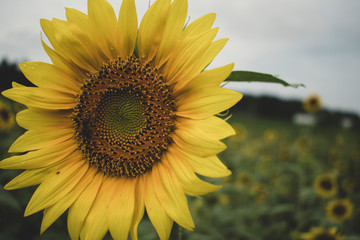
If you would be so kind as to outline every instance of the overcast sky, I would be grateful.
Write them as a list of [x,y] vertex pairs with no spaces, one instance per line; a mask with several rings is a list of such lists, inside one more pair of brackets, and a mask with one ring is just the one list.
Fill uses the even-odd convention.
[[[216,67],[235,61],[235,70],[244,70],[255,71],[273,74],[291,83],[303,83],[307,88],[293,89],[271,84],[238,83],[227,85],[241,92],[259,95],[264,94],[269,94],[287,99],[302,99],[312,94],[317,94],[321,97],[325,107],[331,109],[360,112],[360,0],[354,0],[189,0],[189,10],[190,22],[209,12],[217,12],[217,18],[214,25],[220,27],[217,38],[230,37],[229,42],[215,60],[210,67]],[[39,19],[44,18],[49,19],[56,18],[65,19],[65,7],[75,8],[87,13],[87,0],[0,0],[0,58],[5,57],[12,61],[50,61],[41,45],[40,38],[41,29]],[[135,0],[140,20],[148,6],[149,0]],[[121,0],[109,0],[118,14]]]

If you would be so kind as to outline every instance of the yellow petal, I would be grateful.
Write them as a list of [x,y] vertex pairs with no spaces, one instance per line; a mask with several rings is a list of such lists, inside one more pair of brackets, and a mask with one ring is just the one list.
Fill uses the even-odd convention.
[[12,82],[12,87],[15,88],[21,87],[25,87],[25,85],[20,84],[16,82]]
[[205,71],[202,72],[195,77],[186,84],[182,89],[178,89],[177,91],[174,91],[174,95],[176,96],[187,91],[190,91],[197,88],[204,87],[219,87],[221,83],[222,82],[226,80],[227,78],[231,73],[233,69],[234,65],[233,63],[227,65],[213,69]]
[[43,41],[42,34],[41,35],[41,39],[42,45],[44,49],[50,58],[53,64],[61,69],[69,75],[73,77],[73,79],[74,79],[80,83],[84,82],[83,81],[86,77],[86,75],[81,68],[80,68],[75,64],[68,59],[61,55],[51,48]]
[[99,65],[102,64],[103,59],[101,57],[98,52],[97,47],[94,43],[91,36],[90,36],[80,28],[74,24],[64,21],[56,19],[53,19],[52,22],[56,30],[56,39],[61,45],[61,47],[58,51],[65,54],[69,58],[76,64],[82,68],[91,72],[98,69]]
[[104,52],[109,59],[117,57],[118,53],[116,47],[116,40],[118,28],[118,23],[113,9],[111,5],[105,0],[88,0],[88,14],[90,22],[95,26],[93,34],[97,38],[98,42],[102,49],[107,48]]
[[50,131],[49,129],[45,129],[41,128],[42,129],[35,129],[27,131],[14,142],[9,149],[9,152],[23,152],[43,148],[56,145],[69,139],[74,136],[74,130],[70,128],[71,129],[58,129],[55,131]]
[[66,16],[69,22],[75,25],[79,28],[83,30],[86,35],[88,35],[91,40],[91,44],[95,46],[103,62],[105,62],[112,58],[112,55],[106,43],[105,37],[101,35],[98,31],[97,27],[91,22],[90,21],[89,16],[75,9],[66,8]]
[[152,170],[152,176],[153,186],[157,197],[162,206],[165,210],[168,215],[181,226],[189,230],[191,230],[195,227],[190,213],[188,207],[186,198],[181,185],[176,176],[170,172],[168,165],[165,167],[166,162],[163,162],[154,166]]
[[26,77],[28,79],[37,86],[41,87],[54,89],[62,91],[73,94],[77,94],[81,86],[78,82],[59,68],[53,65],[47,63],[39,62],[24,62],[18,65],[20,69]]
[[157,55],[156,53],[155,62],[156,66],[160,67],[170,57],[169,53],[176,43],[176,42],[183,30],[186,19],[187,14],[188,6],[187,0],[176,0],[171,4],[168,18],[164,32],[159,48]]
[[131,223],[130,231],[131,237],[132,240],[136,240],[138,239],[137,232],[138,226],[144,214],[144,191],[145,191],[143,182],[142,177],[141,175],[140,177],[136,178],[135,187],[135,204],[132,222]]
[[53,205],[45,209],[44,214],[42,221],[40,233],[41,234],[61,216],[73,203],[83,191],[90,183],[93,180],[96,173],[96,169],[93,169],[91,167],[77,184],[68,194]]
[[190,66],[189,67],[191,70],[184,75],[182,73],[182,78],[185,79],[190,79],[186,81],[174,80],[178,83],[173,87],[175,92],[179,89],[183,88],[186,84],[188,82],[200,73],[205,69],[205,67],[209,65],[224,46],[228,40],[229,39],[221,39],[211,43],[211,44],[202,55],[198,57],[196,62]]
[[209,177],[225,177],[231,175],[231,171],[220,161],[216,155],[214,155],[206,157],[200,157],[196,155],[187,152],[175,147],[174,150],[173,154],[177,154],[178,158],[188,162],[189,164],[195,172],[201,175]]
[[88,164],[84,164],[85,162],[80,160],[83,158],[80,154],[72,154],[75,156],[69,156],[67,161],[50,174],[45,180],[37,189],[34,193],[27,206],[25,212],[25,216],[27,216],[35,213],[54,204],[65,196],[70,191],[74,188],[74,187],[84,175],[88,168]]
[[166,240],[169,238],[173,223],[173,221],[165,211],[162,205],[155,194],[154,186],[156,188],[153,184],[152,177],[153,173],[149,173],[139,180],[140,185],[142,185],[145,192],[144,196],[144,200],[146,207],[146,211],[152,224],[157,232],[159,236],[160,240]]
[[26,129],[32,129],[52,126],[50,127],[63,128],[72,127],[72,123],[69,117],[72,112],[66,111],[56,111],[36,109],[26,109],[18,113],[16,116],[17,123],[22,127]]
[[135,199],[135,181],[136,180],[132,179],[121,178],[116,181],[115,186],[115,191],[112,199],[109,206],[108,213],[108,219],[109,229],[111,234],[114,239],[127,239],[129,232],[132,219],[134,211],[135,203],[134,205]]
[[187,81],[187,76],[200,58],[202,57],[204,53],[209,47],[211,43],[217,34],[218,28],[214,28],[202,34],[179,42],[174,48],[168,61],[164,67],[164,75],[169,82],[170,83],[176,83],[179,81]]
[[16,177],[4,186],[4,189],[8,190],[12,190],[31,186],[36,185],[44,181],[53,170],[56,166],[52,166],[50,167],[31,170],[27,170],[22,173]]
[[174,134],[173,139],[176,145],[190,153],[198,156],[203,157],[214,155],[226,149],[226,145],[217,139],[207,136],[197,129],[191,129],[191,131],[184,129],[176,129]]
[[68,156],[77,149],[77,142],[73,140],[67,140],[67,141],[60,143],[48,148],[43,148],[39,150],[29,152],[23,155],[19,155],[10,157],[1,161],[0,164],[0,168],[7,169],[33,169],[46,167],[60,162]]
[[193,170],[189,164],[181,159],[177,158],[177,154],[173,154],[172,148],[168,148],[169,152],[166,156],[166,158],[171,168],[170,174],[176,174],[186,194],[193,196],[203,195],[204,194],[215,191],[221,188],[221,186],[216,186],[201,180],[194,174]]
[[216,17],[216,14],[214,13],[209,13],[196,20],[190,24],[185,28],[183,33],[182,36],[184,38],[198,35],[199,34],[203,33],[209,30],[214,22]]
[[152,60],[157,52],[160,45],[163,34],[166,24],[170,7],[170,0],[158,0],[152,4],[145,14],[140,24],[139,28],[138,39],[138,43],[139,59],[145,61],[143,62],[148,62]]
[[104,178],[103,182],[95,199],[86,218],[82,229],[80,235],[80,239],[102,239],[108,230],[108,224],[107,213],[109,206],[111,200],[114,194],[114,188],[115,178]]
[[219,113],[233,106],[242,98],[242,94],[238,92],[229,89],[214,87],[203,87],[205,88],[200,88],[193,91],[186,96],[182,96],[178,97],[177,106],[178,106],[176,114],[179,116],[186,117],[194,119],[203,119]]
[[79,239],[80,233],[83,227],[85,219],[89,212],[94,200],[97,195],[102,182],[103,177],[103,173],[97,173],[92,181],[80,195],[71,206],[68,213],[68,221],[67,221],[69,236],[70,234],[71,239]]
[[123,0],[120,10],[118,22],[119,23],[118,46],[121,58],[125,59],[133,54],[137,35],[138,27],[138,22],[135,4],[135,0]]
[[235,135],[236,133],[232,126],[222,119],[219,118],[214,116],[208,117],[210,118],[196,120],[184,118],[179,118],[176,120],[180,123],[177,126],[177,128],[182,130],[191,132],[196,131],[201,131],[201,134],[203,134],[207,135],[212,138],[219,139],[223,139],[230,136]]
[[68,22],[55,19],[52,21],[42,19],[40,22],[43,29],[45,33],[55,50],[70,60],[83,69],[87,70],[89,72],[93,72],[97,69],[100,64],[101,60],[98,54],[95,46],[93,45],[91,40],[80,28],[73,24]]
[[30,107],[42,108],[47,109],[73,109],[76,105],[74,96],[66,93],[57,91],[53,89],[49,89],[34,87],[18,87],[3,91],[2,94],[6,97]]

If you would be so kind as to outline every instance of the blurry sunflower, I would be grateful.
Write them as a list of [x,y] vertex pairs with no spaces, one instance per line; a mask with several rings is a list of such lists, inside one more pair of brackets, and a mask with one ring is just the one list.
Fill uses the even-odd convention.
[[290,162],[292,158],[292,157],[289,147],[285,146],[282,146],[278,148],[278,152],[279,160],[283,162]]
[[327,229],[326,229],[322,227],[315,227],[311,228],[310,232],[302,234],[301,237],[302,239],[307,240],[342,240],[345,238],[338,233],[337,232],[337,228],[335,227]]
[[248,172],[241,172],[236,175],[236,177],[235,184],[240,187],[246,187],[250,185],[252,181],[252,175]]
[[257,182],[252,185],[251,190],[255,197],[255,202],[258,203],[263,203],[267,198],[269,193],[265,185],[259,182]]
[[221,188],[201,180],[195,173],[210,177],[224,177],[232,174],[215,155],[227,148],[220,140],[236,133],[226,121],[214,116],[237,103],[243,97],[240,93],[219,87],[232,71],[233,64],[206,71],[204,69],[224,46],[228,39],[213,41],[219,28],[211,28],[216,14],[207,14],[185,27],[187,0],[156,0],[144,15],[139,27],[134,0],[123,0],[118,19],[111,5],[105,0],[88,0],[88,15],[74,9],[66,9],[67,20],[41,20],[41,26],[53,49],[43,41],[43,45],[53,64],[30,62],[19,64],[24,75],[38,87],[25,87],[15,83],[12,89],[2,92],[7,97],[24,104],[29,108],[17,114],[18,124],[29,130],[14,142],[8,152],[26,153],[3,160],[0,164],[1,169],[27,169],[6,185],[5,189],[15,189],[40,184],[31,199],[25,211],[25,216],[44,210],[41,232],[45,231],[58,217],[68,209],[68,230],[72,239],[101,239],[109,229],[113,239],[127,239],[129,231],[133,239],[137,239],[137,228],[145,209],[161,240],[168,238],[174,221],[184,228],[192,230],[194,225],[188,206],[185,194],[195,196],[214,191]]
[[311,95],[304,100],[303,104],[303,108],[309,113],[313,114],[317,112],[321,109],[322,105],[320,97],[316,95]]
[[230,197],[227,195],[223,193],[219,194],[217,197],[218,201],[221,205],[226,206],[230,205]]
[[267,129],[264,133],[264,138],[266,142],[270,143],[275,141],[276,139],[277,141],[278,136],[278,132],[276,130],[272,129]]
[[351,218],[353,213],[353,206],[352,202],[348,199],[337,199],[329,202],[326,207],[326,214],[328,218],[336,222],[342,222]]
[[337,192],[337,184],[336,179],[333,175],[329,174],[323,174],[318,176],[317,176],[314,181],[314,188],[316,193],[321,197],[326,198],[334,196]]
[[345,191],[349,193],[353,192],[356,186],[356,180],[355,180],[351,178],[345,178],[342,182],[342,186]]
[[348,165],[347,162],[342,159],[337,160],[334,164],[334,169],[336,169],[339,173],[346,174],[348,169]]
[[4,103],[0,102],[0,131],[7,131],[11,129],[15,124],[15,119],[14,114],[10,108],[6,105]]
[[300,153],[303,153],[308,151],[311,147],[311,142],[309,138],[308,140],[308,138],[304,136],[300,136],[300,137],[296,139],[295,144],[295,146]]

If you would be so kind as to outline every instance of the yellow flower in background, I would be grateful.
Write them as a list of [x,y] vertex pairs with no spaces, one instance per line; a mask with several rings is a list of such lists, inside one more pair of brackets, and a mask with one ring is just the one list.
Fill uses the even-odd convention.
[[7,131],[14,127],[15,123],[15,118],[14,114],[10,108],[4,103],[0,102],[0,131]]
[[327,198],[334,196],[337,192],[337,184],[335,176],[334,176],[330,174],[323,174],[318,176],[317,176],[314,181],[314,187],[315,191],[320,197]]
[[326,229],[323,227],[315,227],[311,228],[310,232],[302,234],[301,237],[302,239],[307,240],[344,240],[344,237],[337,233],[337,228],[335,227],[331,227],[333,228]]
[[334,167],[339,173],[346,174],[348,169],[348,163],[342,159],[337,160],[334,164]]
[[295,144],[296,147],[299,152],[302,153],[306,152],[310,149],[312,144],[310,143],[312,143],[309,138],[308,138],[304,136],[300,136],[300,137],[296,139]]
[[345,178],[342,182],[342,186],[345,191],[349,193],[352,193],[354,190],[356,186],[356,180],[355,180],[351,178]]
[[218,201],[221,205],[227,206],[230,205],[230,197],[228,195],[221,193],[223,194],[219,194],[217,197]]
[[353,213],[353,206],[352,202],[348,199],[337,199],[329,202],[326,207],[326,214],[328,218],[335,222],[342,222],[351,218]]
[[267,198],[269,193],[268,190],[264,184],[259,182],[255,182],[251,187],[251,192],[254,194],[255,198],[255,202],[257,203],[261,203],[265,202]]
[[247,187],[251,184],[252,180],[252,175],[248,172],[241,172],[236,175],[236,177],[235,184],[240,187]]
[[273,142],[277,140],[278,136],[279,135],[277,131],[273,129],[267,129],[264,133],[264,137],[265,141],[269,143]]
[[44,210],[41,232],[45,231],[54,221],[68,209],[68,230],[72,239],[100,239],[109,231],[114,239],[127,239],[129,231],[133,239],[137,239],[137,227],[146,211],[161,240],[168,238],[174,221],[184,228],[192,230],[194,226],[185,195],[198,196],[221,188],[201,180],[195,173],[210,177],[224,177],[232,174],[215,155],[227,148],[220,140],[236,133],[231,126],[215,115],[236,104],[243,97],[240,93],[220,87],[220,83],[226,79],[233,69],[233,64],[206,71],[204,69],[224,46],[228,39],[214,40],[219,28],[211,28],[216,14],[208,14],[184,27],[187,16],[187,0],[156,0],[144,15],[139,27],[134,0],[123,0],[118,19],[110,4],[105,0],[88,0],[88,15],[73,9],[66,9],[67,21],[57,19],[40,21],[42,28],[53,48],[43,43],[44,48],[52,60],[52,64],[40,62],[28,62],[20,64],[20,69],[36,87],[25,87],[15,83],[12,89],[2,92],[7,97],[26,105],[28,109],[20,112],[17,119],[19,124],[28,131],[14,142],[8,151],[14,153],[26,153],[5,159],[0,164],[1,169],[27,169],[4,187],[9,190],[40,184],[31,199],[25,211],[25,216]]
[[317,112],[321,109],[322,105],[322,103],[320,97],[316,95],[311,95],[304,100],[303,105],[304,109],[309,113],[313,114]]

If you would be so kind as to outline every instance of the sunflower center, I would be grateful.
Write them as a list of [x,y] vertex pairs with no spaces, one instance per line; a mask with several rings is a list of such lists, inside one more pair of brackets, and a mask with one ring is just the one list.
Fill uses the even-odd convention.
[[85,82],[77,99],[78,103],[73,113],[72,117],[80,150],[90,165],[110,176],[121,176],[134,177],[151,169],[155,163],[159,162],[168,147],[172,142],[171,135],[175,127],[175,104],[170,87],[156,69],[148,65],[141,64],[137,58],[132,57],[126,60],[120,59],[112,60],[108,63],[103,65],[97,73],[90,76]]
[[346,207],[342,205],[336,205],[333,209],[333,211],[334,215],[338,216],[342,216],[345,215],[346,211]]
[[317,99],[314,98],[309,101],[310,105],[315,106],[318,104],[318,103]]
[[320,185],[323,189],[327,190],[331,190],[332,188],[332,183],[328,180],[324,180],[322,181],[321,181]]
[[120,144],[121,140],[134,138],[145,125],[146,118],[145,115],[145,107],[141,100],[136,93],[132,93],[130,88],[124,91],[119,91],[116,89],[111,88],[105,93],[99,103],[96,116],[98,123],[97,123],[101,137],[109,141],[109,143],[116,143]]
[[9,110],[8,112],[6,109],[2,109],[0,110],[0,114],[1,120],[2,118],[4,122],[7,122],[10,118]]

